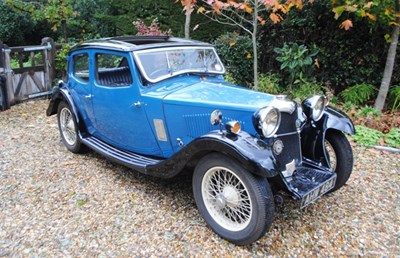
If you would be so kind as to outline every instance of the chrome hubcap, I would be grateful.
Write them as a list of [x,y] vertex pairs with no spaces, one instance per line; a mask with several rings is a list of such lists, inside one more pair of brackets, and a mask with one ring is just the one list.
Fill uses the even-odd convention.
[[223,167],[213,167],[206,172],[202,182],[202,195],[206,208],[213,219],[222,227],[231,231],[240,231],[247,227],[250,222],[253,210],[251,201],[248,190],[240,178],[232,171]]

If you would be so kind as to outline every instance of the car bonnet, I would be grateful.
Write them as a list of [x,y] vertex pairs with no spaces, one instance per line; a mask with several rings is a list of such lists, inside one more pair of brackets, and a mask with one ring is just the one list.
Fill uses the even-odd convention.
[[230,84],[213,82],[202,81],[180,89],[173,92],[164,97],[164,104],[179,104],[191,106],[196,106],[226,108],[231,108],[243,110],[254,111],[269,104],[275,97],[272,95],[255,91],[242,87],[235,86]]

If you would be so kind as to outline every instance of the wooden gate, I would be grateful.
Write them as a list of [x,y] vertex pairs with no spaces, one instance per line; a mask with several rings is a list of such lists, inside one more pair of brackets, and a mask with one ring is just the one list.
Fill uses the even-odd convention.
[[35,97],[51,94],[52,82],[54,75],[55,57],[56,49],[54,42],[51,38],[44,38],[41,45],[31,46],[10,47],[0,42],[0,76],[6,79],[5,88],[5,94],[7,106],[13,105],[20,101],[21,101]]

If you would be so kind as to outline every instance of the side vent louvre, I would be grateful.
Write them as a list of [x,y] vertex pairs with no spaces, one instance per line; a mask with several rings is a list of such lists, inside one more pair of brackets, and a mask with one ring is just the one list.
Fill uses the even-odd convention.
[[[211,124],[210,119],[211,113],[206,113],[208,114],[197,114],[185,115],[183,116],[185,123],[187,134],[188,137],[194,138],[198,137],[207,133],[214,130],[219,130],[219,126],[214,126]],[[236,119],[228,117],[223,117],[223,122],[224,124],[229,121],[236,120]],[[242,130],[245,130],[244,122],[240,121],[238,122],[242,125]]]

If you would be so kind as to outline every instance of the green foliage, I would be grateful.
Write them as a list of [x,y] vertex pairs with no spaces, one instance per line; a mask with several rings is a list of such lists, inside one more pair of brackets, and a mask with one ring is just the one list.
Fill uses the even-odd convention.
[[220,36],[214,41],[214,45],[220,57],[225,65],[227,70],[238,84],[249,86],[253,80],[252,40],[249,36],[241,36],[235,33],[229,33]]
[[389,92],[389,107],[393,110],[399,110],[400,108],[400,85],[399,85],[392,87]]
[[84,200],[77,200],[76,202],[77,206],[84,206],[86,203],[86,201]]
[[373,107],[366,105],[365,107],[361,108],[357,115],[360,115],[366,117],[381,117],[381,112]]
[[315,81],[310,82],[308,81],[302,80],[301,82],[297,84],[295,89],[288,93],[293,97],[293,99],[296,101],[300,103],[300,102],[309,97],[313,95],[322,95],[324,94],[323,87],[321,84]]
[[343,102],[343,107],[342,107],[344,111],[349,111],[353,109],[354,108],[355,108],[354,104],[352,102],[348,101],[344,103]]
[[0,40],[9,45],[9,46],[24,45],[25,41],[27,37],[33,29],[36,24],[29,16],[28,14],[23,13],[19,13],[15,11],[8,6],[2,1],[0,1],[0,15],[1,19],[0,26]]
[[226,72],[224,76],[224,80],[229,83],[233,84],[237,84],[236,80],[235,80],[229,72]]
[[67,69],[67,63],[66,58],[72,46],[71,44],[63,44],[62,48],[59,50],[57,52],[55,59],[55,78],[59,79],[64,77],[66,75]]
[[278,94],[282,92],[282,90],[280,86],[281,80],[281,79],[278,74],[270,73],[266,73],[268,74],[260,74],[259,77],[259,86],[258,90],[262,92],[265,92],[271,94]]
[[392,128],[385,136],[385,142],[390,146],[396,148],[400,148],[400,129],[396,128]]
[[284,71],[289,75],[288,80],[289,85],[293,85],[298,78],[305,78],[310,76],[313,62],[313,58],[318,52],[315,48],[315,46],[313,50],[309,50],[305,45],[299,45],[296,43],[284,43],[283,48],[275,48],[274,50],[278,55],[276,58],[277,61],[281,63],[280,70]]
[[[275,25],[267,24],[261,28],[260,45],[261,54],[260,71],[264,73],[267,72],[280,72],[280,64],[276,62],[277,53],[274,52],[274,48],[283,46],[285,42],[295,42],[309,46],[318,45],[319,54],[314,59],[316,65],[312,71],[312,77],[316,77],[317,80],[333,89],[335,93],[340,92],[349,86],[364,82],[374,85],[379,85],[385,65],[385,58],[387,54],[387,44],[383,36],[391,29],[387,26],[378,23],[376,27],[371,27],[366,19],[353,20],[353,28],[349,31],[339,29],[339,22],[333,18],[332,7],[331,0],[325,0],[321,1],[316,1],[312,4],[305,3],[303,10],[299,11],[294,9],[290,11],[286,19]],[[393,85],[400,84],[400,59],[398,58],[396,63],[398,67],[394,69],[392,81]]]
[[369,128],[364,126],[356,125],[356,134],[351,137],[355,140],[353,141],[355,141],[361,145],[369,146],[378,145],[381,138],[385,135],[381,132],[377,130]]
[[366,102],[372,98],[375,94],[377,90],[373,85],[365,83],[360,83],[348,88],[340,93],[339,96],[346,102],[350,102],[354,104],[355,105],[360,105]]

